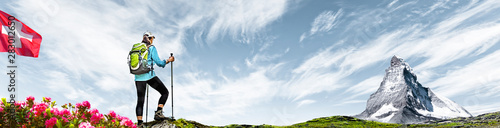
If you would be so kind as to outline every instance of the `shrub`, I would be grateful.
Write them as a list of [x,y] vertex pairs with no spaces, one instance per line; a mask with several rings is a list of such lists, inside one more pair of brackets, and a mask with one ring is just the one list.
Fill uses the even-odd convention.
[[[76,103],[75,107],[71,103],[61,106],[62,109],[55,108],[57,102],[52,100],[50,97],[43,97],[42,102],[35,102],[35,98],[31,96],[27,96],[26,101],[18,101],[14,104],[6,102],[6,98],[2,98],[2,102],[0,104],[0,127],[6,127],[10,126],[26,128],[27,127],[42,127],[51,128],[55,127],[60,128],[96,128],[115,127],[136,128],[136,126],[129,118],[121,116],[112,111],[107,114],[102,114],[96,109],[91,109],[91,105],[88,101],[84,101],[81,103]],[[11,116],[11,109],[14,109],[14,116]]]

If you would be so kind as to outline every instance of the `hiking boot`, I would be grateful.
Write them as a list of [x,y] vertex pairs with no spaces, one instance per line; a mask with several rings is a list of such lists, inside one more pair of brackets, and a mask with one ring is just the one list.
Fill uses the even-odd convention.
[[168,118],[163,115],[163,111],[161,110],[157,110],[159,111],[155,111],[154,121],[155,120],[160,121],[164,121],[162,120],[166,119]]
[[137,128],[147,128],[142,124],[144,123],[137,123],[136,127],[137,125]]

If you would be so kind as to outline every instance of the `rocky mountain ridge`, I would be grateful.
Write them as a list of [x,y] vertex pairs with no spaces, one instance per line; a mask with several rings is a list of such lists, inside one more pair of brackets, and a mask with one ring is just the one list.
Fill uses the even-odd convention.
[[361,114],[354,116],[362,119],[373,120],[382,122],[407,124],[412,123],[416,123],[433,120],[460,117],[469,117],[473,116],[469,112],[459,105],[445,97],[439,96],[426,87],[424,87],[417,81],[417,77],[410,66],[403,59],[396,56],[393,56],[391,60],[390,67],[386,70],[386,74],[377,91],[371,95],[367,102],[366,109]]

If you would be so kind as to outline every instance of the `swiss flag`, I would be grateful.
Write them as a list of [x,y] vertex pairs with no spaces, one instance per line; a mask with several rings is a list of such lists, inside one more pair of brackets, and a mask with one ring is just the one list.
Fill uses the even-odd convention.
[[0,52],[8,52],[10,43],[14,42],[16,54],[23,56],[25,56],[37,58],[39,54],[40,46],[42,39],[41,35],[36,32],[27,26],[16,18],[0,10],[1,31],[0,42]]

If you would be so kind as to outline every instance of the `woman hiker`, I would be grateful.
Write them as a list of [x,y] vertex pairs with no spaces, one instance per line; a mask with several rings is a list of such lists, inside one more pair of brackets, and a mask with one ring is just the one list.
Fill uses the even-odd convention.
[[[143,109],[145,98],[146,84],[149,84],[153,88],[158,91],[161,95],[159,99],[158,104],[157,111],[155,111],[154,120],[162,120],[168,118],[163,115],[162,107],[163,108],[165,104],[168,97],[169,93],[167,89],[160,79],[156,76],[154,71],[152,70],[147,73],[135,75],[135,83],[137,90],[138,101],[137,99],[136,113],[138,122],[137,126],[142,128],[143,119],[142,121]],[[153,62],[160,67],[164,68],[166,64],[175,60],[172,55],[168,60],[160,60],[156,48],[152,45],[155,38],[151,32],[144,32],[142,43],[145,43],[149,47],[148,56],[147,62],[151,64]]]

